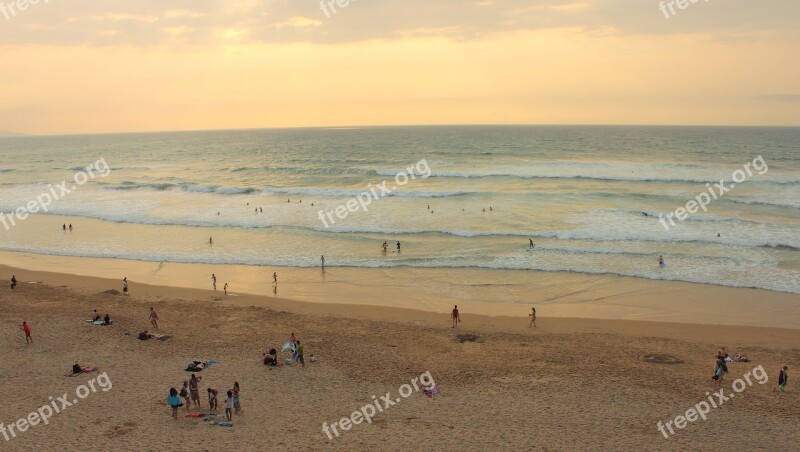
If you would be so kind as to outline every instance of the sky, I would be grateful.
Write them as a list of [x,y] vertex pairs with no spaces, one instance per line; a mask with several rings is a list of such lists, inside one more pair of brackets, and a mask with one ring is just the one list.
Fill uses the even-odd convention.
[[57,134],[216,129],[434,124],[639,124],[800,126],[800,1],[791,0],[423,0],[95,0],[0,0],[0,131],[33,134]]

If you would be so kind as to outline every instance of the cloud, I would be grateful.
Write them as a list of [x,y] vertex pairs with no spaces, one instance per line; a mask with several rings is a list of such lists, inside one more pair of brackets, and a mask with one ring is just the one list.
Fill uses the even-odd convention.
[[189,43],[200,46],[228,41],[231,36],[218,30],[249,30],[244,34],[235,35],[240,42],[263,43],[312,42],[326,44],[361,41],[402,39],[411,36],[437,36],[455,39],[473,39],[496,33],[558,28],[570,28],[588,33],[653,34],[705,33],[723,37],[729,32],[772,33],[796,30],[796,18],[800,13],[800,2],[793,0],[775,0],[757,3],[747,0],[726,0],[691,3],[689,7],[667,20],[659,9],[659,0],[351,0],[328,18],[317,0],[178,0],[167,2],[152,0],[70,0],[37,4],[7,20],[0,14],[0,41],[5,45],[35,44],[61,46],[79,45],[96,47],[118,45],[143,47],[170,43],[176,31]]

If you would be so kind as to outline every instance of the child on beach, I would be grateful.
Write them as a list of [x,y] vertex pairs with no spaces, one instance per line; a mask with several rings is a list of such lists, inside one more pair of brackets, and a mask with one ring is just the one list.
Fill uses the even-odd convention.
[[167,404],[171,407],[172,411],[172,418],[177,419],[178,408],[182,406],[183,404],[180,399],[178,395],[178,391],[174,388],[170,388],[169,393],[167,399]]
[[217,279],[215,275],[215,274],[212,273],[211,279],[212,281],[213,290],[217,291],[216,283]]
[[23,324],[21,326],[22,331],[25,333],[26,337],[26,344],[30,343],[31,345],[33,342],[31,335],[31,330],[29,325],[24,321],[23,320]]
[[273,285],[277,285],[277,274],[275,271],[273,274]]
[[225,411],[226,419],[230,421],[231,419],[232,421],[232,410],[234,406],[233,397],[233,392],[230,390],[227,391],[227,396],[225,402]]
[[536,310],[534,306],[532,309],[532,313],[528,315],[531,317],[531,324],[529,325],[529,329],[531,326],[536,327]]
[[14,290],[17,284],[17,281],[15,275],[12,275],[10,286],[11,290]]
[[123,279],[122,285],[123,291],[123,295],[128,295],[128,284],[127,279],[125,276]]
[[453,323],[452,328],[455,328],[460,320],[461,322],[460,317],[457,305],[455,305],[453,310],[452,311],[452,319]]
[[779,372],[778,382],[778,386],[774,389],[776,390],[780,390],[781,392],[785,392],[785,388],[788,381],[788,366],[783,366],[783,367]]
[[227,291],[228,285],[227,281],[224,285],[224,293],[227,297]]

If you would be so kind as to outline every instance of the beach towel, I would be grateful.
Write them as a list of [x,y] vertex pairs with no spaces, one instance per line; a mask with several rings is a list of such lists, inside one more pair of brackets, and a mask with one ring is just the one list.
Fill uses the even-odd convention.
[[233,423],[229,422],[220,422],[216,425],[223,427],[233,427]]
[[185,417],[190,418],[202,418],[206,417],[206,415],[201,413],[188,413],[190,414],[186,414]]

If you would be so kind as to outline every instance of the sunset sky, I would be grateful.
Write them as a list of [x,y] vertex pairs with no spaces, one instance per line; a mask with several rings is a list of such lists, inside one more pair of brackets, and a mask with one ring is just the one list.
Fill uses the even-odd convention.
[[3,85],[0,95],[0,131],[39,134],[317,126],[435,124],[667,124],[800,125],[800,0],[701,0],[667,18],[656,0],[354,0],[326,16],[318,0],[48,0],[11,13],[9,0],[0,0],[0,63]]

